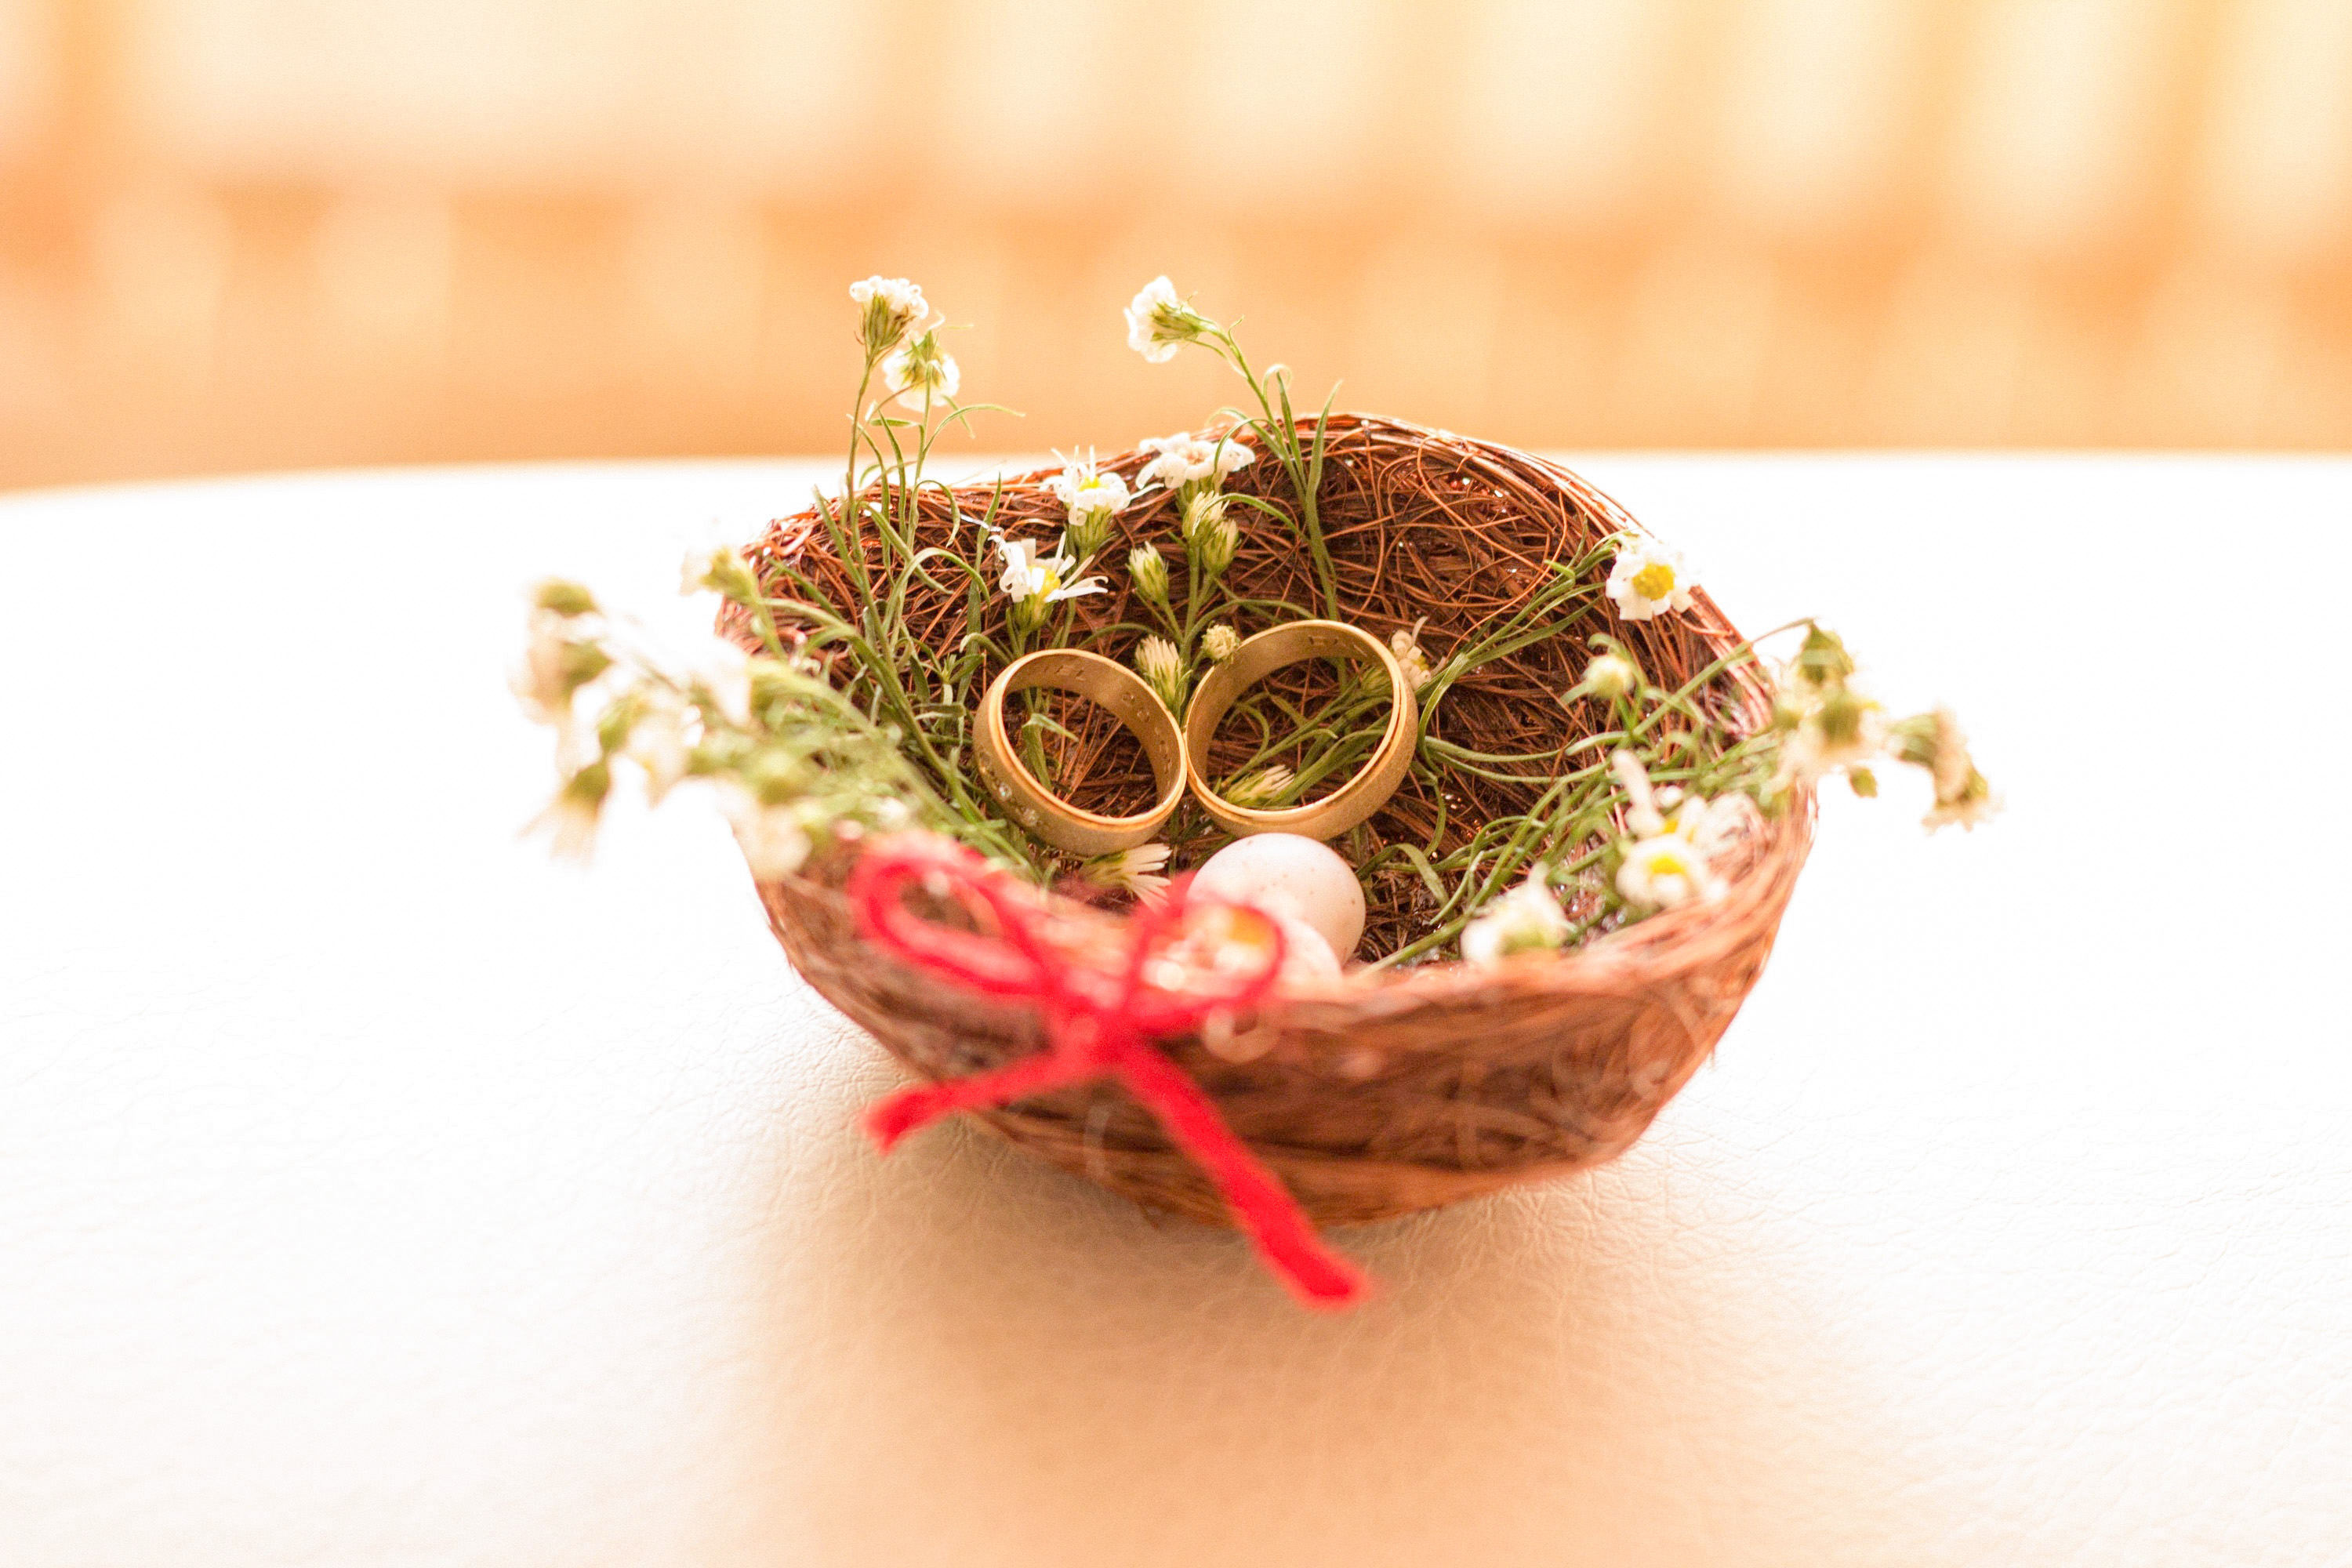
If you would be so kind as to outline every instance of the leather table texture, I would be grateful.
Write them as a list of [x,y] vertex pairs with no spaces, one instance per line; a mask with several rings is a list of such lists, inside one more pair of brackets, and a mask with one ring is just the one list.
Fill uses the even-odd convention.
[[2275,1565],[2352,1562],[2352,1027],[2347,1027],[2346,584],[2352,570],[2352,463],[2312,458],[1610,457],[1577,465],[1698,562],[1719,601],[1750,630],[1814,611],[1847,636],[1891,706],[1950,700],[2011,808],[1974,837],[1922,835],[1916,795],[1832,800],[1771,967],[1717,1056],[1629,1157],[1587,1175],[1339,1237],[1381,1288],[1350,1316],[1302,1312],[1225,1233],[1167,1226],[954,1125],[877,1158],[853,1118],[896,1079],[878,1051],[791,974],[718,816],[683,792],[658,813],[624,805],[584,872],[517,836],[551,786],[550,745],[507,694],[530,579],[570,573],[667,635],[692,635],[703,610],[673,594],[685,544],[797,506],[837,463],[693,463],[341,474],[14,496],[0,514],[0,1562],[19,1567],[1130,1564]]

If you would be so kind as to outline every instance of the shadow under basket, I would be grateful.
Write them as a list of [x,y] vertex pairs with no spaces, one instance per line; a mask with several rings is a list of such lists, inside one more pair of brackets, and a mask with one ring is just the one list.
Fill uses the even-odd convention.
[[[1232,1130],[1282,1179],[1318,1226],[1380,1220],[1601,1163],[1628,1149],[1707,1058],[1759,974],[1811,842],[1813,802],[1801,791],[1779,817],[1757,816],[1726,864],[1722,897],[1644,919],[1563,954],[1524,955],[1490,967],[1444,962],[1355,973],[1317,992],[1276,998],[1223,1036],[1169,1037],[1160,1048],[1209,1092]],[[1380,635],[1414,626],[1436,668],[1471,624],[1537,591],[1549,562],[1590,558],[1597,543],[1637,527],[1621,509],[1562,468],[1525,453],[1381,418],[1332,415],[1319,503],[1343,617]],[[847,864],[838,854],[759,889],[778,940],[807,981],[917,1074],[941,1080],[994,1068],[1045,1048],[1042,1023],[1031,1008],[978,997],[862,942],[842,886]],[[1480,735],[1506,723],[1522,752],[1531,732],[1562,747],[1607,725],[1596,704],[1564,707],[1554,695],[1575,685],[1593,631],[1620,637],[1661,685],[1685,679],[1736,648],[1740,635],[1702,593],[1687,613],[1624,624],[1602,604],[1576,628],[1475,673],[1435,706],[1432,734],[1457,719]],[[1218,1193],[1143,1110],[1108,1083],[1051,1093],[976,1115],[1015,1145],[1158,1211],[1227,1224]],[[1313,602],[1307,565],[1282,523],[1235,507],[1244,535],[1232,572],[1254,596]],[[996,495],[1000,523],[1050,541],[1062,519],[1040,473],[957,492],[969,523]],[[814,576],[839,568],[806,515],[780,521],[749,557],[763,574],[783,554]],[[1449,830],[1423,778],[1360,829],[1372,845]],[[1751,665],[1718,676],[1706,697],[1727,729],[1750,731],[1769,713],[1769,690]],[[1132,542],[1174,538],[1171,504],[1158,492],[1125,511],[1102,560],[1121,563]],[[1374,937],[1411,931],[1411,881],[1367,888]],[[1079,633],[1137,620],[1120,588],[1080,604]],[[1282,469],[1262,454],[1229,488],[1290,503]],[[963,636],[961,602],[936,607],[933,636]],[[1508,806],[1445,794],[1459,817]],[[1132,452],[1102,465],[1132,479],[1149,455]],[[1088,645],[1124,658],[1115,633]]]

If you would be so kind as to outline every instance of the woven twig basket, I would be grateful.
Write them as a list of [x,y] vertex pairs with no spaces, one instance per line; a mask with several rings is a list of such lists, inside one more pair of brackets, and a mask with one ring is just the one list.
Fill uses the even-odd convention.
[[[1223,1037],[1171,1038],[1163,1048],[1212,1094],[1228,1122],[1321,1224],[1369,1222],[1606,1162],[1629,1147],[1708,1056],[1760,973],[1811,843],[1812,800],[1801,793],[1784,815],[1753,819],[1719,900],[1654,916],[1562,956],[1522,957],[1491,968],[1451,963],[1358,973],[1311,994],[1287,995]],[[1420,623],[1432,664],[1442,660],[1467,619],[1536,589],[1546,560],[1566,560],[1636,524],[1621,509],[1562,468],[1526,453],[1383,419],[1331,416],[1321,509],[1347,617],[1378,634]],[[915,1072],[940,1080],[995,1068],[1044,1047],[1039,1018],[1025,1007],[981,1000],[861,942],[841,886],[846,866],[837,858],[759,889],[777,937],[807,980]],[[1107,1085],[1045,1095],[981,1117],[1014,1144],[1157,1210],[1223,1224],[1225,1208],[1208,1182],[1121,1091]],[[1468,679],[1444,701],[1467,724],[1575,737],[1602,721],[1556,701],[1591,650],[1559,637]],[[1699,669],[1737,645],[1739,634],[1702,594],[1691,612],[1638,625],[1594,622],[1625,639],[1659,679]],[[1277,523],[1246,524],[1234,575],[1311,603],[1297,548]],[[1007,482],[998,517],[1049,540],[1061,517],[1040,472]],[[1727,725],[1750,728],[1769,711],[1769,692],[1750,668],[1725,676],[1709,695]],[[788,552],[804,572],[824,571],[823,536],[804,515],[776,523],[753,563]],[[1431,831],[1426,786],[1411,785],[1367,826],[1375,841]],[[1411,884],[1388,896],[1373,889],[1370,952],[1412,930]],[[1166,538],[1173,529],[1164,500],[1120,517],[1129,539]],[[1234,486],[1280,499],[1286,491],[1278,466],[1261,458]],[[961,636],[961,603],[937,607],[934,636]],[[1104,626],[1131,617],[1115,596],[1088,610]],[[985,510],[994,486],[958,492],[969,515]],[[1103,465],[1133,476],[1143,454]]]

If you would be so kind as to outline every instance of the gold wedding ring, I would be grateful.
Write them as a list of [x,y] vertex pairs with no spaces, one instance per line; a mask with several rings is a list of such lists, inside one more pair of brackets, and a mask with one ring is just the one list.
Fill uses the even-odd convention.
[[[1099,655],[1073,649],[1048,649],[1030,654],[1009,664],[989,687],[979,708],[976,757],[983,782],[1013,821],[1043,841],[1079,855],[1097,855],[1145,843],[1165,824],[1181,800],[1188,776],[1183,735],[1163,704],[1137,673]],[[1041,687],[1074,692],[1104,708],[1138,737],[1152,769],[1160,795],[1152,806],[1139,815],[1115,817],[1075,807],[1043,786],[1007,743],[1004,726],[1005,700],[1013,692]]]
[[[1418,735],[1417,697],[1391,650],[1373,636],[1344,623],[1323,619],[1284,624],[1243,641],[1232,655],[1213,666],[1192,698],[1185,719],[1183,756],[1191,787],[1213,819],[1236,837],[1278,830],[1323,840],[1334,837],[1369,818],[1398,789],[1410,767]],[[1212,791],[1202,769],[1217,726],[1244,691],[1276,668],[1316,657],[1368,659],[1385,670],[1391,697],[1389,721],[1372,758],[1336,792],[1318,801],[1283,809],[1256,810],[1229,803]]]

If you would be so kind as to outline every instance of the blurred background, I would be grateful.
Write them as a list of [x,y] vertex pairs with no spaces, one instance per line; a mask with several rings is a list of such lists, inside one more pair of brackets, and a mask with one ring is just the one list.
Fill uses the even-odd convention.
[[2343,447],[2352,437],[2352,0],[0,0],[0,485],[267,467],[523,457],[831,450],[854,374],[846,282],[873,271],[914,276],[951,319],[967,395],[1027,411],[982,429],[984,447],[1108,447],[1198,421],[1227,391],[1205,362],[1150,368],[1124,348],[1119,307],[1160,270],[1315,388],[1343,378],[1342,402],[1532,446],[2107,446]]

